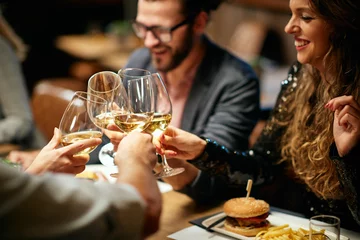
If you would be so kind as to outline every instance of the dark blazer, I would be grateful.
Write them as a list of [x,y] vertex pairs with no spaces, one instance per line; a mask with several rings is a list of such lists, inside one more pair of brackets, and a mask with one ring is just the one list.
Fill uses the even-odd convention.
[[[256,75],[252,69],[248,64],[211,42],[208,38],[204,37],[203,39],[206,45],[206,52],[197,72],[195,78],[193,85],[186,103],[181,124],[181,129],[188,131],[197,135],[212,139],[225,146],[231,149],[244,150],[248,148],[248,138],[258,118],[259,110],[259,83]],[[148,48],[141,48],[134,52],[127,63],[126,67],[130,67],[146,69],[152,72],[157,72],[151,62],[151,56]],[[199,192],[197,187],[193,188],[197,183],[202,183],[200,189],[204,190],[212,184],[216,184],[216,180],[206,177],[201,173],[197,181],[183,191],[197,200],[205,200],[209,197],[206,193],[203,197],[196,196],[190,192]]]
[[[248,145],[248,138],[257,120],[259,112],[259,83],[257,77],[251,67],[246,63],[203,37],[206,44],[206,54],[197,71],[194,82],[184,109],[183,117],[181,125],[181,129],[215,140],[231,149],[247,149]],[[150,51],[146,48],[141,48],[132,54],[126,66],[146,69],[152,72],[156,72],[151,63]]]

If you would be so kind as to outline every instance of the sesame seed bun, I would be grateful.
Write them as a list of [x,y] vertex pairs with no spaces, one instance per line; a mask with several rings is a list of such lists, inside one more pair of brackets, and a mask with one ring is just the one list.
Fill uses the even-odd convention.
[[226,215],[235,218],[247,218],[259,216],[268,212],[270,208],[268,203],[262,200],[258,200],[251,197],[245,198],[247,197],[244,197],[240,198],[235,198],[231,199],[226,202],[225,203],[223,209]]

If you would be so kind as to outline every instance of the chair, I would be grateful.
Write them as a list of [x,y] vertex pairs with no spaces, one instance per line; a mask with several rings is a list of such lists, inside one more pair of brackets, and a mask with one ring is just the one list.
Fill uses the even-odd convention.
[[44,79],[39,81],[34,88],[31,100],[31,105],[33,113],[34,120],[36,125],[40,131],[43,135],[46,141],[48,141],[52,138],[53,134],[54,128],[59,126],[60,121],[63,113],[71,99],[75,91],[86,91],[87,86],[85,81],[80,80],[76,78],[57,78],[53,79]]

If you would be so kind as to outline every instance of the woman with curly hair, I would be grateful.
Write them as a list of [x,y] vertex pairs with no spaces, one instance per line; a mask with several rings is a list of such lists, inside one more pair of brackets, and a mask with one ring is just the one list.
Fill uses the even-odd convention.
[[194,135],[170,126],[162,139],[168,157],[186,160],[201,170],[211,175],[222,176],[228,186],[243,187],[250,175],[256,186],[262,186],[255,196],[265,198],[270,204],[303,213],[308,217],[317,214],[331,214],[341,218],[343,228],[359,229],[360,221],[360,164],[357,158],[360,151],[360,107],[359,103],[360,77],[360,58],[358,54],[360,46],[360,19],[358,13],[360,9],[360,2],[353,0],[290,0],[291,17],[284,31],[292,35],[297,53],[297,63],[292,66],[287,79],[282,82],[282,88],[272,113],[260,137],[252,149],[245,152],[231,151],[204,136],[200,138]]

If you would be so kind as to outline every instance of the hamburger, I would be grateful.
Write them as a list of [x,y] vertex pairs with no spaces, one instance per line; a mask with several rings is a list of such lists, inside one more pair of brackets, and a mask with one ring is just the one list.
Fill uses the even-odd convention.
[[232,232],[245,236],[251,237],[254,236],[261,231],[266,230],[271,226],[268,220],[266,220],[269,214],[269,204],[262,200],[258,200],[254,198],[250,197],[243,197],[241,198],[234,198],[229,200],[225,203],[223,208],[224,212],[227,216],[225,220],[224,225],[225,229]]

